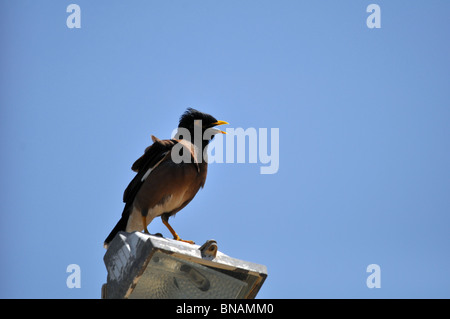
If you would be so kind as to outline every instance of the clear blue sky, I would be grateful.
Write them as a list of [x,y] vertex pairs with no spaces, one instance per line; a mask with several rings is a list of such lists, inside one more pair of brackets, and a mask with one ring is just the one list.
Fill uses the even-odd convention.
[[[450,123],[450,80],[450,1],[152,1],[0,1],[0,60],[1,232],[0,297],[51,298],[100,298],[101,285],[106,281],[102,242],[117,221],[123,209],[122,194],[134,174],[129,168],[150,143],[150,135],[168,139],[184,109],[192,106],[230,123],[229,128],[280,128],[280,170],[274,175],[260,175],[260,163],[210,164],[206,186],[171,222],[181,236],[201,243],[214,237],[221,251],[233,257],[267,265],[269,274],[258,298],[450,298]],[[81,29],[68,29],[66,7],[73,2],[81,7]],[[381,29],[368,29],[366,7],[373,2],[381,7]],[[66,268],[70,263],[81,266],[81,289],[68,289]],[[370,289],[366,286],[368,264],[381,266],[381,288]],[[159,219],[150,225],[149,231],[171,236]]]

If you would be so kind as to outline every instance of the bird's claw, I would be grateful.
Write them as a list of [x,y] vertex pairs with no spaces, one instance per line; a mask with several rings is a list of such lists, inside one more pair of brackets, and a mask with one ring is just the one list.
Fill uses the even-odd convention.
[[195,242],[190,240],[185,240],[181,239],[178,235],[174,237],[174,241],[175,240],[191,244],[195,244]]

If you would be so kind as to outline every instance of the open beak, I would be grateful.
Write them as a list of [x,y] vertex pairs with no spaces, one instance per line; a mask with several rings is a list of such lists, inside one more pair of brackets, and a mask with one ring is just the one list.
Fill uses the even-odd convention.
[[[229,123],[225,121],[220,121],[220,120],[211,124],[213,126],[217,126],[226,124],[230,124]],[[215,128],[216,133],[228,134],[226,132],[216,129]]]

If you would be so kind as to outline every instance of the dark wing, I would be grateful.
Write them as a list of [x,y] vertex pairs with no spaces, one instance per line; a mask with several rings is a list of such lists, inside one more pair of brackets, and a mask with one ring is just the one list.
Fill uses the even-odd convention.
[[131,204],[144,181],[145,180],[144,176],[148,173],[149,169],[153,169],[163,160],[165,156],[167,156],[172,148],[177,142],[173,140],[160,140],[152,135],[152,139],[154,142],[151,146],[147,147],[143,155],[137,160],[136,160],[132,166],[132,170],[137,173],[124,192],[123,198],[123,202]]

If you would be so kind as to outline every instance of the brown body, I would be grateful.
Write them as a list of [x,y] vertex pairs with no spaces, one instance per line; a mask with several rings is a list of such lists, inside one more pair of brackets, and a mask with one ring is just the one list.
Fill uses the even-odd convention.
[[[119,231],[131,232],[145,230],[148,234],[147,227],[155,217],[161,216],[165,224],[177,239],[176,234],[167,222],[168,218],[184,208],[195,196],[199,189],[204,186],[207,174],[207,161],[198,162],[194,145],[186,140],[160,140],[152,135],[153,144],[146,148],[145,152],[132,166],[132,170],[137,173],[124,192],[123,200],[126,204],[120,220],[105,241],[105,248]],[[190,153],[190,161],[177,163],[172,160],[172,152],[176,144],[180,150]]]
[[[185,207],[195,196],[199,189],[203,187],[205,183],[207,174],[207,164],[204,160],[202,163],[197,163],[194,156],[191,157],[192,163],[174,163],[171,158],[171,151],[169,151],[158,165],[154,167],[137,193],[133,202],[132,210],[126,228],[126,232],[141,231],[156,217],[166,214],[172,216]],[[145,216],[147,225],[143,225],[141,216]],[[167,140],[159,142],[169,142]],[[180,141],[170,140],[180,143]],[[189,142],[181,141],[184,143],[189,143]]]

